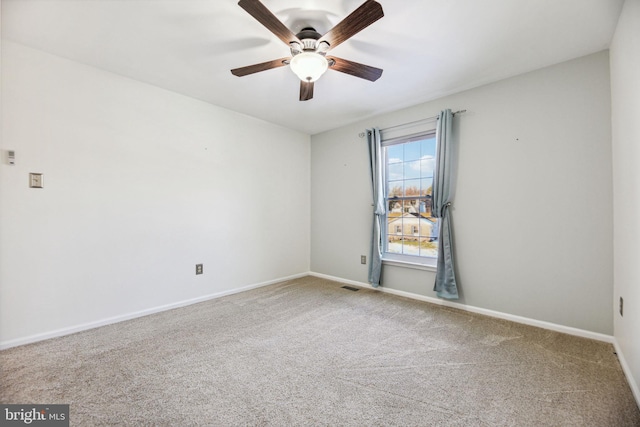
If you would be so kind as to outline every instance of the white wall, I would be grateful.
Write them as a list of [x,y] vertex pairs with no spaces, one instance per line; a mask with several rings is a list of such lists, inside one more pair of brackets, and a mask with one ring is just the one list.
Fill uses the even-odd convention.
[[[626,0],[610,50],[611,71],[612,104],[614,227],[614,334],[635,384],[631,384],[637,399],[640,403],[640,211],[640,15],[640,0]],[[620,296],[624,298],[624,316],[619,316],[618,305]]]
[[[309,136],[232,112],[154,87],[8,42],[2,42],[2,150],[13,149],[17,154],[17,166],[0,165],[0,342],[6,346],[51,333],[181,302],[307,272],[309,268]],[[45,189],[28,189],[28,172],[44,173]],[[195,276],[195,263],[204,263],[204,276]]]
[[[468,110],[456,119],[455,129],[459,137],[459,167],[453,219],[462,303],[468,305],[599,333],[612,334],[612,194],[609,62],[607,51],[588,56],[314,136],[311,145],[312,172],[311,177],[311,268],[313,272],[360,282],[367,282],[367,268],[360,264],[360,255],[368,254],[371,217],[371,198],[366,143],[357,135],[367,127],[388,127],[435,115],[443,108]],[[386,265],[383,274],[383,286],[394,289],[432,297],[434,273]]]

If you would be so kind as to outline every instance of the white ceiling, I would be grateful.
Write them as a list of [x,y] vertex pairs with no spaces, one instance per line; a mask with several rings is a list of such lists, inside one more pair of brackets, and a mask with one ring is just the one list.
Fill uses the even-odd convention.
[[[230,69],[288,56],[288,47],[237,5],[237,0],[2,0],[2,37],[35,48],[310,134],[318,133],[375,115],[424,102],[457,92],[608,48],[624,0],[379,0],[386,16],[331,51],[332,55],[384,69],[382,77],[375,83],[330,70],[315,85],[314,100],[298,102],[299,82],[287,66],[243,77],[232,76]],[[322,34],[360,5],[365,0],[263,0],[264,5],[296,33],[307,20]]]

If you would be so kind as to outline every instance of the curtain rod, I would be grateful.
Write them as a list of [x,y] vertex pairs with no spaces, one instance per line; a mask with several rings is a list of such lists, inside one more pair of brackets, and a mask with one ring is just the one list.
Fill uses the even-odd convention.
[[[433,116],[431,117],[430,117],[414,121],[398,125],[391,126],[380,130],[382,132],[397,128],[402,127],[413,125],[434,120],[438,120],[439,116]],[[468,110],[459,110],[451,114],[454,116],[458,114],[464,113]],[[362,132],[358,134],[361,139],[365,136],[365,132]]]

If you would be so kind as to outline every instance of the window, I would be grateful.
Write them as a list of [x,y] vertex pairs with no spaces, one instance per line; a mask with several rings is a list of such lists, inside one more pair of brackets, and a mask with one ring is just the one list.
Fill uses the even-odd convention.
[[434,265],[438,248],[438,220],[432,216],[432,188],[435,164],[436,146],[435,130],[421,134],[382,141],[385,184],[385,204],[387,208],[383,244],[383,259],[401,261],[419,264]]

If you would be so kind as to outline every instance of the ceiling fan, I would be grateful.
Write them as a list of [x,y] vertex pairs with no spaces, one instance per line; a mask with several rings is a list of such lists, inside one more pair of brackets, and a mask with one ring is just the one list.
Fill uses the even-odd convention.
[[240,0],[237,4],[241,7],[290,47],[291,56],[230,70],[232,74],[239,77],[283,66],[290,65],[291,69],[301,79],[300,90],[300,101],[305,101],[313,98],[314,83],[327,69],[331,69],[371,81],[376,81],[381,75],[384,70],[333,56],[326,56],[326,53],[384,16],[382,6],[374,0],[367,0],[359,7],[325,34],[321,35],[314,28],[308,27],[302,29],[299,33],[295,34],[290,30],[258,0]]

